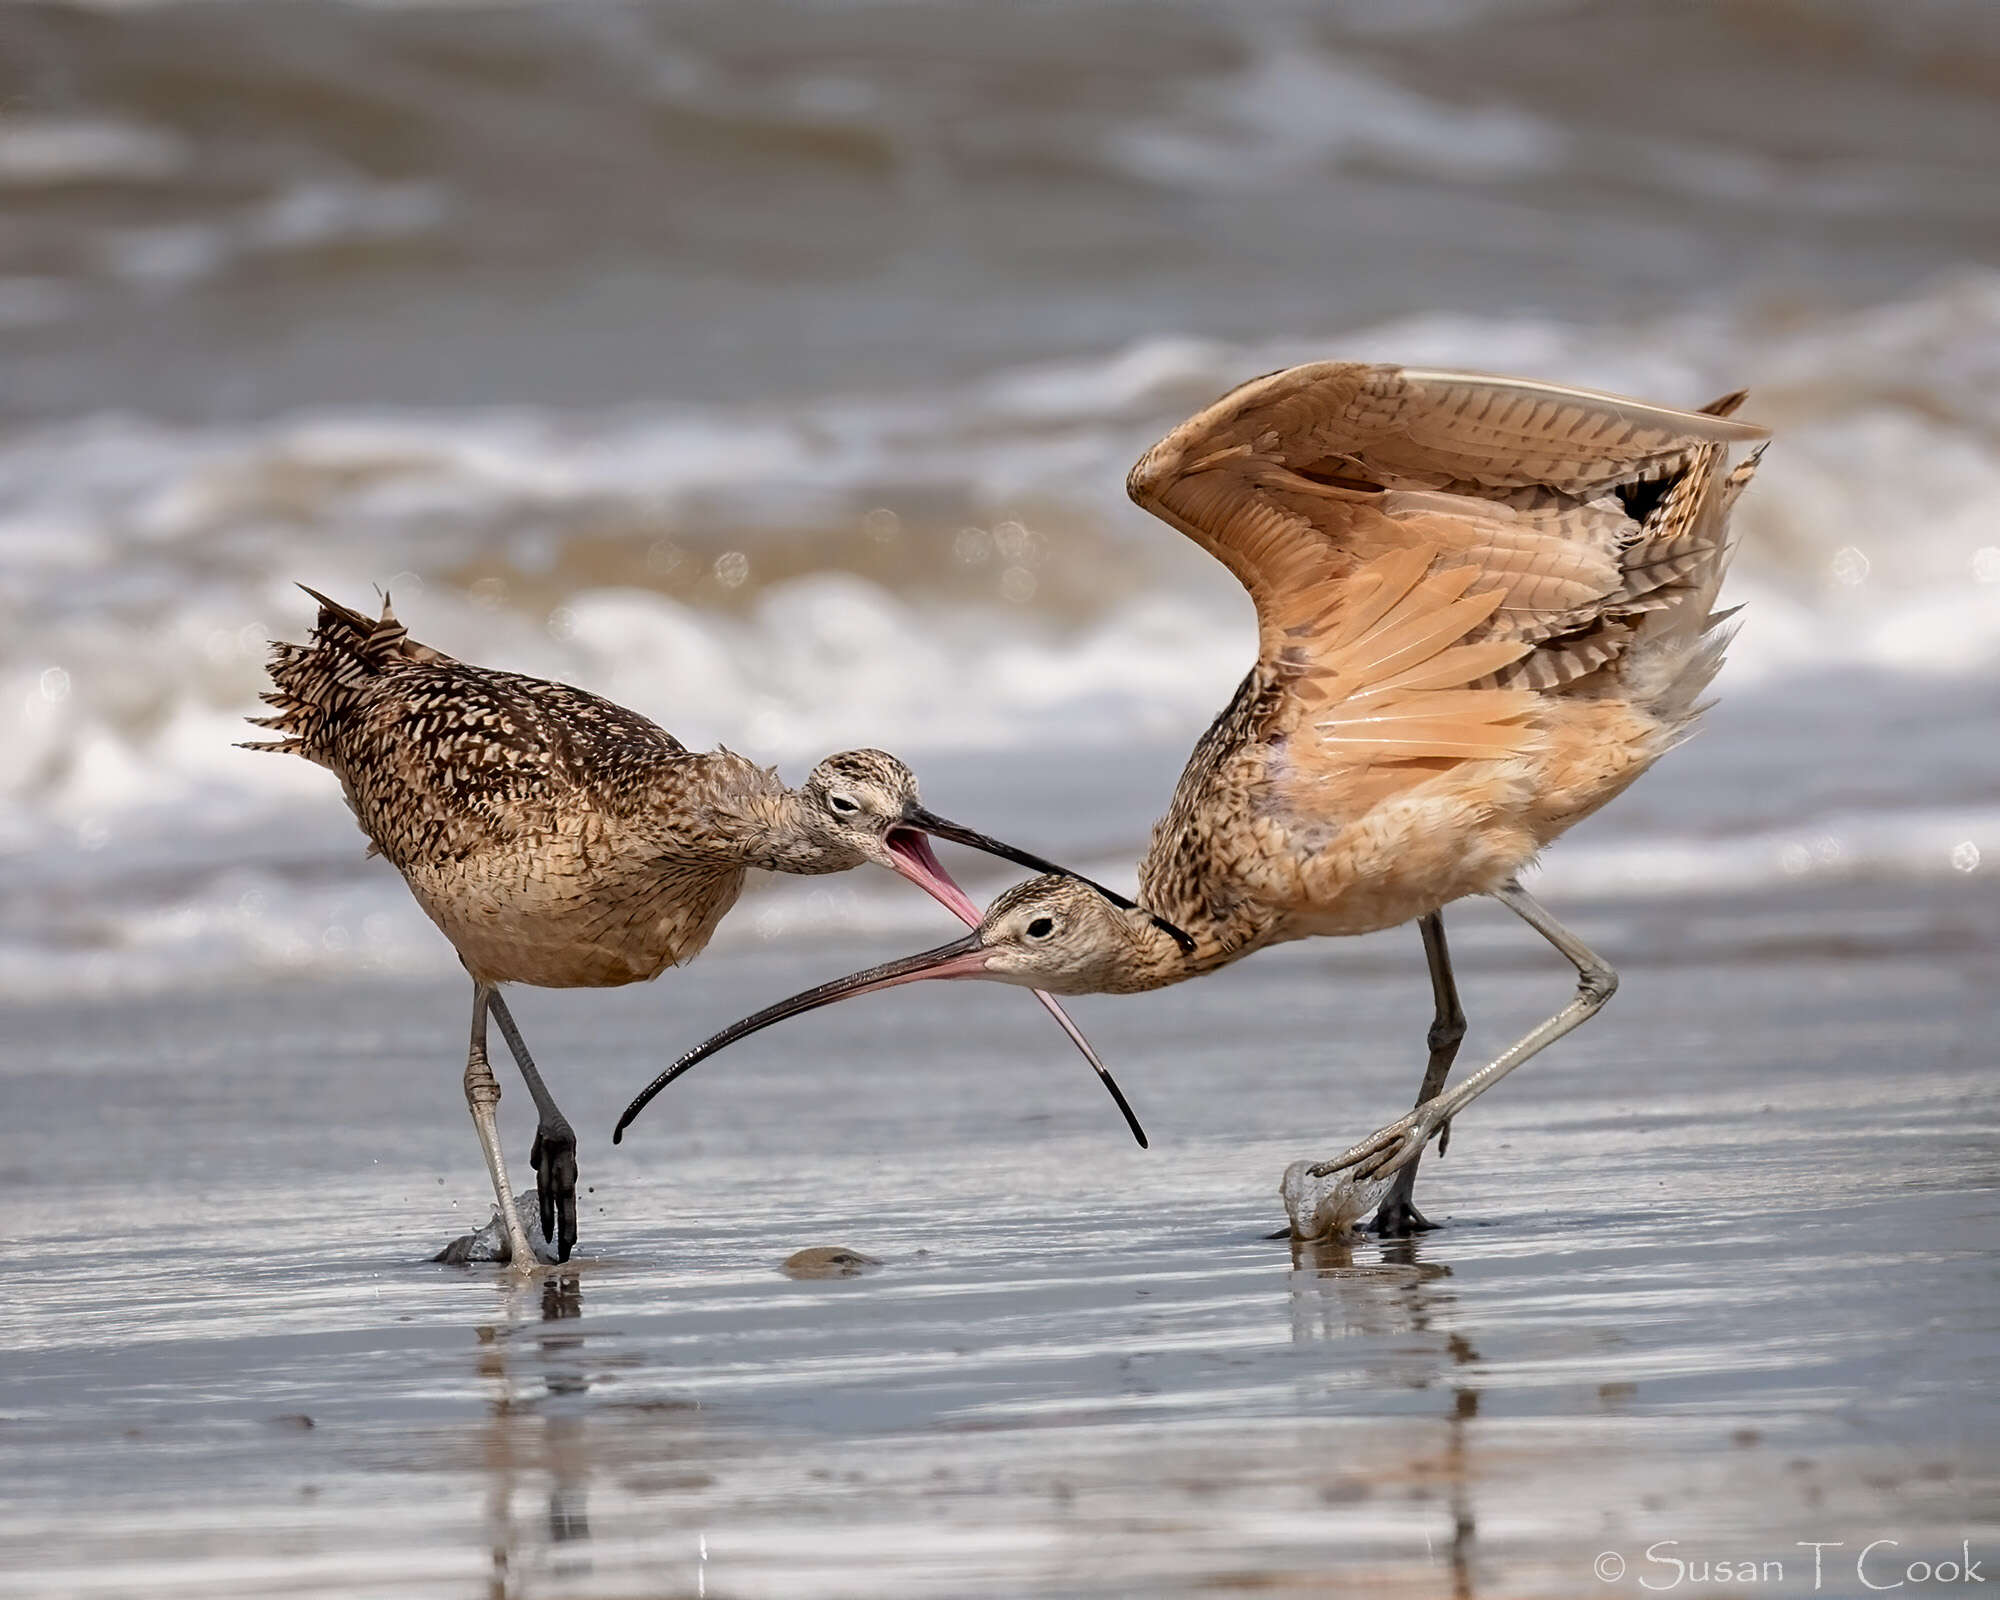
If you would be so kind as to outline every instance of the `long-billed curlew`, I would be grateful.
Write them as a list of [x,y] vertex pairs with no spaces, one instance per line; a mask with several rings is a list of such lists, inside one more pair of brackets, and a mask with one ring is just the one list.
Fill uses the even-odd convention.
[[[970,937],[783,1001],[682,1056],[624,1115],[712,1051],[778,1019],[858,993],[923,978],[985,978],[1070,994],[1144,991],[1203,974],[1275,942],[1420,924],[1434,992],[1430,1053],[1415,1111],[1304,1175],[1318,1181],[1344,1169],[1383,1193],[1373,1226],[1390,1234],[1430,1226],[1412,1204],[1418,1157],[1471,1100],[1600,1009],[1617,984],[1612,969],[1541,907],[1516,880],[1538,851],[1619,793],[1689,732],[1728,638],[1712,605],[1729,560],[1728,511],[1753,474],[1763,429],[1730,419],[1741,393],[1692,412],[1538,383],[1466,373],[1327,363],[1286,370],[1243,385],[1174,430],[1141,459],[1127,481],[1132,498],[1225,563],[1256,602],[1260,658],[1197,746],[1139,871],[1141,911],[1122,908],[1076,883],[1038,879],[1004,893]],[[1569,1005],[1447,1094],[1443,1086],[1464,1029],[1441,918],[1444,905],[1487,893],[1521,917],[1576,967],[1580,987]],[[1186,950],[1154,918],[1168,918],[1194,940]]]
[[[334,771],[373,852],[388,858],[458,953],[476,988],[465,1088],[516,1264],[536,1259],[511,1197],[494,1111],[500,1094],[486,1055],[487,1014],[498,1023],[536,1104],[540,1123],[532,1151],[543,1234],[564,1261],[575,1244],[576,1137],[542,1081],[498,988],[501,983],[603,988],[646,980],[696,957],[739,895],[749,868],[815,876],[874,861],[917,883],[972,926],[980,913],[935,858],[926,834],[962,843],[1045,873],[1063,868],[929,813],[907,766],[879,750],[848,751],[825,758],[796,791],[770,771],[730,751],[691,752],[647,718],[566,685],[466,664],[411,639],[385,600],[376,620],[309,590],[320,607],[311,645],[273,645],[274,716],[251,720],[284,736],[247,747],[294,753]],[[1039,997],[1099,1073],[1142,1146],[1146,1138],[1113,1080],[1055,1000]]]

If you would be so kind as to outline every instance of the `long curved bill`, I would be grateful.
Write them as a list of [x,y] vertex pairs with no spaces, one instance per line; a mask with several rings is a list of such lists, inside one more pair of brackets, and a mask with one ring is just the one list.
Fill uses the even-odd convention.
[[[969,927],[978,927],[983,913],[950,876],[931,848],[926,832],[1044,872],[1075,877],[1069,870],[948,821],[921,808],[911,812],[904,824],[891,830],[884,841],[895,870],[933,896]],[[1148,1139],[1116,1082],[1081,1031],[1052,995],[1036,989],[1034,994],[1095,1071],[1115,1101],[1140,1147],[1148,1148]],[[1092,885],[1118,903],[1130,904],[1109,890]]]
[[[986,949],[975,932],[944,946],[893,961],[823,984],[777,1003],[726,1028],[678,1058],[629,1104],[613,1131],[613,1143],[621,1143],[624,1130],[659,1092],[704,1060],[728,1046],[779,1021],[862,994],[927,979],[963,979],[984,976]],[[1147,1145],[1146,1136],[1115,1081],[1065,1014],[1051,1000],[1048,1006],[1088,1058],[1120,1108],[1141,1148]]]

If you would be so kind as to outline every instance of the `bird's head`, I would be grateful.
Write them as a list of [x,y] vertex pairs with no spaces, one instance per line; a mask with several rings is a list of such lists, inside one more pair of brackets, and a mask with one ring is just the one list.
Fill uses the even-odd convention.
[[922,810],[917,780],[905,763],[886,752],[871,749],[839,752],[817,763],[797,793],[799,825],[826,858],[846,867],[869,861],[897,870],[887,842],[892,832],[909,826],[911,817]]
[[916,974],[920,976],[977,977],[1061,994],[1118,993],[1153,987],[1164,970],[1179,967],[1193,951],[1193,942],[1179,928],[1122,898],[1113,896],[1088,881],[1058,874],[1038,877],[1006,890],[992,904],[966,944],[973,946],[962,958],[965,969]]
[[939,862],[928,841],[933,837],[958,843],[1040,873],[1064,875],[1066,870],[1049,860],[939,816],[922,805],[916,777],[902,760],[879,750],[853,750],[830,755],[815,767],[796,795],[800,825],[816,850],[816,870],[842,870],[865,861],[887,868],[923,888],[971,927],[980,924],[981,912]]

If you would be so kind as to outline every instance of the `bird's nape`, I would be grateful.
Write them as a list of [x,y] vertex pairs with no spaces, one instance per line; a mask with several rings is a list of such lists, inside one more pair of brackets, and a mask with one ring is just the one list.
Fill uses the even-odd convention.
[[[678,1058],[628,1105],[613,1131],[613,1143],[621,1143],[624,1131],[654,1097],[696,1065],[738,1041],[779,1021],[866,993],[928,979],[966,979],[987,976],[988,947],[977,930],[956,941],[822,984],[776,1003],[724,1029]],[[1148,1147],[1148,1138],[1117,1083],[1078,1028],[1051,997],[1036,990],[1038,996],[1088,1060],[1117,1105],[1139,1146]]]

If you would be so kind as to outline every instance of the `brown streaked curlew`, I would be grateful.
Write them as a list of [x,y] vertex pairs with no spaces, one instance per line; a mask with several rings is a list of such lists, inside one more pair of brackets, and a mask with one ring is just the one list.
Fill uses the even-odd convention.
[[[411,639],[385,597],[380,618],[370,618],[308,589],[320,607],[310,645],[273,644],[271,716],[251,720],[282,735],[247,747],[297,754],[335,772],[372,853],[386,857],[458,953],[476,991],[464,1085],[515,1262],[525,1268],[537,1259],[510,1193],[495,1111],[500,1092],[486,1056],[489,1013],[514,1054],[539,1115],[533,1151],[542,1232],[558,1260],[567,1260],[576,1240],[576,1136],[546,1087],[499,991],[502,984],[604,988],[649,980],[699,954],[742,890],[749,868],[816,876],[875,862],[918,884],[971,926],[980,913],[937,860],[926,835],[958,842],[1041,872],[1063,872],[1051,862],[941,818],[922,806],[915,777],[899,759],[878,750],[845,751],[822,760],[797,790],[772,771],[726,749],[693,753],[652,721],[579,688],[464,663]],[[1057,1002],[1038,996],[1100,1074],[1141,1145],[1146,1138],[1120,1091]]]
[[[1620,793],[1691,731],[1730,634],[1713,605],[1731,554],[1727,515],[1752,476],[1766,430],[1734,419],[1740,392],[1692,412],[1524,380],[1458,372],[1319,362],[1249,381],[1178,427],[1143,456],[1127,480],[1132,498],[1223,562],[1256,603],[1259,659],[1193,753],[1139,870],[1139,908],[1126,909],[1073,882],[1040,878],[1003,893],[969,937],[781,1001],[685,1054],[628,1108],[621,1129],[664,1084],[725,1045],[782,1018],[867,991],[926,978],[985,978],[1067,994],[1140,992],[1194,978],[1276,942],[1419,924],[1434,992],[1429,1055],[1415,1109],[1327,1163],[1294,1165],[1284,1187],[1295,1233],[1310,1234],[1378,1203],[1372,1226],[1389,1235],[1429,1227],[1412,1199],[1420,1154],[1478,1094],[1597,1012],[1616,987],[1616,973],[1521,887],[1517,875],[1552,841]],[[1464,1028],[1441,913],[1450,902],[1479,893],[1498,899],[1551,943],[1579,974],[1574,999],[1485,1067],[1444,1089]],[[1191,949],[1168,935],[1159,918],[1187,932]]]

